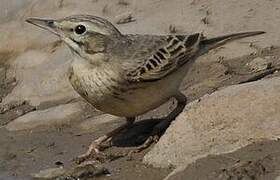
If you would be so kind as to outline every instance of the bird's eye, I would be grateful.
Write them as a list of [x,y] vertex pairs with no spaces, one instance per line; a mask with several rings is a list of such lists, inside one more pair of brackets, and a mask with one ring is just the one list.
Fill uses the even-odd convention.
[[74,30],[75,30],[75,33],[80,35],[86,32],[86,27],[83,25],[79,25],[77,26],[76,26]]

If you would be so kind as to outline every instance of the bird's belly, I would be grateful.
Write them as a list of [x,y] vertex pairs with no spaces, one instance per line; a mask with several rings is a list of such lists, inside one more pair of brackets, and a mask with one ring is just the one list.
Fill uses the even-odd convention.
[[146,112],[156,108],[164,103],[177,93],[180,84],[183,76],[178,73],[174,73],[173,75],[163,79],[153,82],[135,83],[131,84],[127,82],[121,82],[116,75],[112,76],[110,75],[100,74],[100,72],[88,71],[81,72],[81,71],[76,72],[74,67],[69,78],[72,85],[75,90],[85,99],[97,109],[104,112],[114,115],[124,117],[132,117],[143,114]]
[[115,88],[120,85],[115,85],[112,83],[105,84],[107,80],[104,79],[100,82],[92,76],[88,77],[86,76],[82,77],[78,77],[75,75],[70,78],[70,81],[75,90],[85,99],[97,109],[104,112],[114,115],[124,117],[133,117],[139,115],[156,108],[167,101],[173,95],[177,92],[178,87],[178,83],[174,84],[167,83],[158,81],[151,83],[140,84],[133,86],[127,86],[120,89]]
[[136,89],[134,88],[125,92],[118,97],[120,98],[116,98],[112,96],[108,96],[105,100],[99,103],[99,108],[100,110],[117,116],[130,117],[138,116],[158,107],[162,104],[166,102],[174,93],[170,91],[170,92],[163,91],[159,92],[159,87],[158,89],[156,85],[154,86],[145,87],[141,86]]
[[[167,92],[160,87],[156,85],[155,86],[143,87],[141,86],[132,88],[121,93],[110,91],[112,92],[107,91],[108,89],[101,87],[96,88],[91,84],[80,82],[79,87],[72,86],[76,89],[80,89],[76,91],[85,99],[97,109],[104,112],[114,115],[124,117],[132,117],[143,114],[146,112],[156,108],[168,100],[175,92],[176,90]],[[81,89],[80,87],[85,87]]]

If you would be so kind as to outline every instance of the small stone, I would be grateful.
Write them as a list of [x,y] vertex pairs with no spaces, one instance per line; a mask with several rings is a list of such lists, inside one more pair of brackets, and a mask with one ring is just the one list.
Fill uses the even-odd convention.
[[204,22],[202,23],[206,25],[210,24],[208,16],[207,16],[203,18],[202,17],[201,22]]
[[55,165],[59,166],[63,166],[64,164],[64,163],[60,161],[56,161],[55,164]]
[[265,58],[258,57],[254,59],[249,63],[247,64],[250,68],[252,71],[256,72],[260,71],[265,70],[271,67],[271,62],[267,62],[269,61]]
[[5,68],[0,68],[0,76],[2,77],[5,73]]
[[122,14],[116,17],[115,19],[115,23],[118,24],[124,24],[136,21],[136,20],[132,15],[132,13],[124,13],[126,14]]
[[93,161],[89,161],[84,163],[83,163],[73,168],[74,169],[69,170],[67,174],[69,174],[72,176],[70,177],[75,177],[77,179],[86,179],[110,174],[110,173],[107,168],[103,167],[105,166],[100,165]]
[[275,47],[275,46],[272,45],[268,47],[269,52],[270,51],[276,48]]
[[[83,164],[72,166],[74,167],[65,168],[61,166],[57,168],[51,168],[39,171],[38,173],[35,173],[31,175],[33,178],[42,180],[42,179],[46,180],[61,179],[69,179],[69,178],[74,180],[81,179],[87,179],[104,175],[105,176],[109,175],[110,173],[107,168],[99,164],[98,164],[94,161],[89,161],[82,163]],[[57,163],[61,165],[61,162]]]
[[16,154],[12,153],[8,153],[7,155],[7,159],[10,160],[14,159],[18,156]]
[[119,0],[118,4],[124,6],[128,6],[130,3],[128,1],[124,0]]
[[273,56],[265,56],[264,58],[267,60],[269,60],[273,58]]
[[60,168],[51,168],[39,171],[39,173],[35,173],[31,175],[33,177],[39,179],[43,179],[47,180],[50,179],[48,180],[54,179],[61,176],[66,172],[64,168],[58,167]]
[[17,117],[18,116],[22,116],[24,114],[24,110],[20,109],[16,110]]
[[78,102],[74,103],[63,105],[56,106],[48,109],[43,110],[33,111],[24,115],[19,117],[8,124],[6,127],[9,131],[13,131],[30,129],[35,128],[39,126],[46,126],[62,124],[66,124],[73,120],[76,120],[80,118],[84,112],[84,102]]
[[172,35],[173,34],[177,33],[177,30],[175,25],[174,24],[170,24],[172,25],[169,25],[169,31]]

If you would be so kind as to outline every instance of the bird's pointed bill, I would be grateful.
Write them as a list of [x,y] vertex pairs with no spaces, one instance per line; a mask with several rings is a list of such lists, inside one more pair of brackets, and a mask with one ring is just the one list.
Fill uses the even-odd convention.
[[34,25],[47,30],[57,35],[59,35],[57,28],[55,24],[55,20],[50,19],[34,18],[29,18],[25,20],[27,21],[25,22],[27,22]]

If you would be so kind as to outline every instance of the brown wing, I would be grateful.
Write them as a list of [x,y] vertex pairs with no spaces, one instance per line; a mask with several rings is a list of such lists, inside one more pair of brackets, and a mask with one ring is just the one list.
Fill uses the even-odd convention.
[[142,64],[140,64],[135,68],[129,71],[126,75],[128,80],[137,82],[142,81],[153,81],[161,79],[180,67],[187,62],[195,55],[199,48],[199,45],[202,35],[199,33],[187,36],[175,35],[165,36],[165,43],[160,43],[156,50],[152,52],[146,52],[149,53],[148,58],[144,60]]

